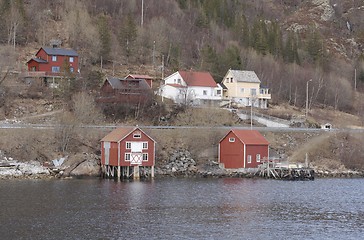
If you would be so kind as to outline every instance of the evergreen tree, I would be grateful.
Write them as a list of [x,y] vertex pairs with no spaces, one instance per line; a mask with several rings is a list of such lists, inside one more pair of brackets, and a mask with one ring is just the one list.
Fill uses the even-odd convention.
[[121,29],[119,35],[119,43],[128,58],[129,58],[131,54],[134,50],[135,48],[137,36],[137,27],[132,16],[129,14],[124,20],[122,25],[121,23]]
[[300,61],[298,53],[298,43],[297,45],[298,40],[296,35],[292,32],[289,32],[285,45],[284,49],[283,56],[285,62],[300,64]]
[[201,59],[200,70],[207,71],[211,73],[214,78],[218,76],[220,74],[217,72],[218,68],[218,56],[215,49],[210,45],[205,45],[202,50],[201,57]]
[[319,61],[320,57],[322,54],[322,43],[323,41],[321,37],[317,31],[316,30],[312,30],[310,35],[309,35],[307,44],[306,49],[313,62],[316,63]]
[[241,45],[246,48],[250,46],[249,42],[250,36],[250,32],[249,28],[248,23],[244,14],[242,14],[237,16],[235,22],[233,30],[233,33],[236,37]]
[[222,79],[228,69],[231,69],[238,70],[242,69],[242,60],[240,56],[240,52],[238,47],[233,45],[232,45],[225,49],[225,50],[219,59],[218,70],[217,74],[219,77],[219,79]]
[[269,53],[276,57],[278,57],[282,56],[283,47],[282,34],[279,26],[277,22],[272,22],[268,33],[268,43]]
[[268,33],[266,25],[264,21],[265,20],[259,19],[254,23],[251,33],[251,46],[259,53],[265,55],[268,53]]
[[108,59],[111,51],[111,36],[110,34],[108,20],[106,15],[100,15],[98,19],[98,25],[97,23],[99,33],[100,41],[101,44],[99,52],[100,58],[104,59]]

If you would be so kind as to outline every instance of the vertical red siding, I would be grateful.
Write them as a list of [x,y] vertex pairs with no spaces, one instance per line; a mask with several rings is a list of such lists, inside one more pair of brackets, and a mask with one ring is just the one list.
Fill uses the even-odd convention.
[[148,142],[148,149],[144,149],[143,148],[142,153],[148,153],[148,161],[143,161],[141,165],[139,166],[153,166],[154,164],[154,154],[155,150],[154,141],[150,139],[147,135],[140,131],[141,133],[141,138],[133,138],[133,133],[139,129],[137,129],[130,134],[120,142],[120,160],[121,158],[120,165],[123,166],[133,166],[130,161],[125,161],[125,153],[131,152],[131,150],[130,149],[126,149],[126,142]]
[[[138,129],[136,129],[123,139],[119,142],[111,142],[110,146],[109,161],[109,166],[135,166],[129,161],[125,161],[125,153],[131,152],[131,150],[126,148],[126,142],[148,142],[148,149],[142,149],[142,153],[148,153],[148,161],[142,161],[142,164],[139,166],[154,166],[155,162],[155,142],[147,135]],[[101,160],[102,164],[105,164],[105,154],[104,141],[101,144]],[[138,130],[141,134],[141,138],[134,138],[133,133]],[[118,158],[120,155],[120,163],[119,165]]]
[[[264,145],[246,145],[245,149],[246,153],[244,153],[244,147],[244,143],[240,141],[238,137],[231,131],[225,137],[225,138],[221,140],[219,147],[220,147],[219,156],[219,161],[224,164],[224,167],[229,169],[244,168],[244,154],[245,154],[245,168],[255,168],[262,162],[263,158],[267,158],[269,149],[268,145],[262,144]],[[260,153],[261,162],[256,162],[256,155]],[[229,142],[229,138],[235,138],[235,142]],[[251,163],[248,163],[248,155],[251,155]]]
[[[246,156],[250,155],[252,156],[251,161],[251,163],[246,162],[246,168],[254,168],[259,167],[257,166],[261,164],[263,158],[267,158],[268,156],[268,146],[266,145],[248,145],[246,149]],[[259,154],[260,154],[260,162],[257,162],[256,155]],[[248,158],[247,156],[246,159]]]
[[[223,163],[225,168],[243,168],[244,166],[244,146],[240,141],[235,135],[234,133],[230,132],[220,143],[220,162]],[[235,142],[229,142],[229,138],[235,138]]]
[[[47,61],[49,63],[41,63],[43,64],[36,63],[38,67],[37,66],[37,71],[41,71],[50,72],[52,71],[52,67],[55,66],[62,68],[64,64],[65,60],[66,61],[69,63],[69,67],[73,67],[74,71],[74,73],[77,73],[79,67],[78,60],[78,56],[73,56],[74,60],[73,63],[69,62],[69,56],[65,56],[57,55],[57,61],[52,62],[52,56],[47,54],[42,47],[36,55],[37,58],[40,58]],[[28,70],[30,70],[30,67],[28,63]]]

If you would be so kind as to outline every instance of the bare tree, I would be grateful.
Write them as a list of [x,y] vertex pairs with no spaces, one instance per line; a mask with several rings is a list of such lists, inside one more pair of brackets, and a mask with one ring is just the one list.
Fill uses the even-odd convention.
[[85,92],[81,92],[76,94],[75,94],[72,99],[73,103],[73,111],[75,118],[79,123],[86,124],[95,124],[101,122],[103,118],[101,111],[97,107],[93,97]]

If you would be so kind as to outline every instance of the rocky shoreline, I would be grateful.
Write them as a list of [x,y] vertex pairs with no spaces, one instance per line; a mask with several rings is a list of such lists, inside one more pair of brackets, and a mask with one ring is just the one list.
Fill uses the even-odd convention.
[[[94,154],[83,153],[69,158],[67,157],[62,160],[63,165],[57,166],[48,163],[44,164],[35,161],[23,162],[19,162],[9,157],[5,157],[0,150],[0,179],[34,179],[63,178],[100,177],[100,157]],[[261,178],[254,174],[258,171],[255,169],[250,169],[228,170],[220,168],[217,162],[209,160],[202,164],[198,164],[191,156],[189,152],[185,150],[177,150],[169,154],[169,159],[155,168],[155,178],[170,177],[187,177],[220,178]],[[364,177],[364,171],[340,170],[315,169],[315,178],[360,178]]]

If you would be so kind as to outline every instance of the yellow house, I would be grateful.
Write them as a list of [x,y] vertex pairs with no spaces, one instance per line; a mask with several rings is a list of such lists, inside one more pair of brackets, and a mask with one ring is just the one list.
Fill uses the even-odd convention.
[[233,70],[229,69],[220,85],[222,86],[223,90],[223,100],[228,100],[240,107],[245,106],[249,106],[253,105],[255,107],[264,108],[268,108],[268,100],[272,98],[268,88],[260,86],[261,82],[258,77],[254,71],[249,71]]

